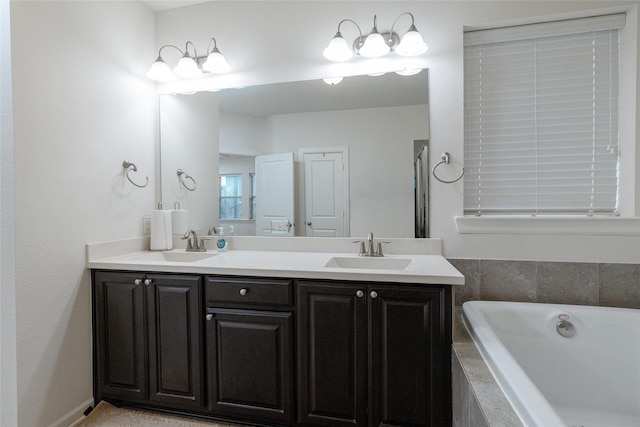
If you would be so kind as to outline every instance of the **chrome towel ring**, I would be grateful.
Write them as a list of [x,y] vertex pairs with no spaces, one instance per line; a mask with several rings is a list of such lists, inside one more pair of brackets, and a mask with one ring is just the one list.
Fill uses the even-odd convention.
[[444,164],[449,164],[450,162],[450,155],[448,152],[444,152],[441,156],[442,160],[434,165],[432,169],[432,175],[439,181],[443,183],[448,184],[454,183],[458,181],[463,177],[464,173],[464,168],[462,168],[460,175],[456,178],[452,180],[444,180],[437,176],[436,173],[436,168],[441,165]]
[[132,172],[137,172],[137,166],[134,164],[125,160],[122,165],[125,170],[125,174],[127,179],[135,186],[139,188],[143,188],[147,186],[149,181],[148,177],[145,178],[146,180],[144,184],[138,184],[133,181],[129,175],[129,172],[134,171]]
[[[177,169],[177,174],[182,185],[189,191],[193,191],[195,190],[197,185],[193,177],[189,176],[186,172],[181,169]],[[190,187],[185,183],[184,179],[188,179],[192,181],[193,185],[194,186]]]

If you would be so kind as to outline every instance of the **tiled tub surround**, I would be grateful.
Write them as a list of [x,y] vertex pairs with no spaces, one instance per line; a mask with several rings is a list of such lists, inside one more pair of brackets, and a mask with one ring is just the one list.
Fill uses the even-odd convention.
[[462,303],[471,300],[519,301],[563,304],[596,305],[640,309],[640,264],[628,264],[516,261],[466,259],[448,259],[465,277],[465,285],[455,288],[455,302],[452,361],[453,403],[453,427],[519,427],[523,425],[500,388],[462,322]]
[[449,259],[447,260],[465,276],[465,285],[456,288],[455,303],[459,307],[464,301],[477,300],[485,300],[607,306],[629,308],[640,308],[640,264],[579,263],[567,262],[483,260],[479,259]]
[[454,314],[453,347],[452,356],[452,383],[453,427],[524,427],[517,415],[503,393],[482,357],[479,351],[465,327],[461,319],[462,311],[461,307],[456,307]]

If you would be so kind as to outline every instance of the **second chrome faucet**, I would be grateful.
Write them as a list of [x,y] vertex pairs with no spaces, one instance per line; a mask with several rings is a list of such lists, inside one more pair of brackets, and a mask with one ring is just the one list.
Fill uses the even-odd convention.
[[360,240],[352,242],[354,243],[360,243],[359,256],[378,257],[383,257],[384,255],[382,248],[382,243],[387,244],[391,241],[378,241],[376,248],[374,238],[372,231],[368,235],[367,240]]

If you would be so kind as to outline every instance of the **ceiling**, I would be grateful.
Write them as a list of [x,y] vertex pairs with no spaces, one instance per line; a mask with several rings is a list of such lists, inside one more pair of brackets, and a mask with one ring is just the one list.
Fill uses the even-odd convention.
[[207,2],[212,0],[142,0],[142,3],[146,4],[149,8],[157,12],[160,11],[186,6],[192,5],[194,4]]
[[366,76],[347,77],[340,83],[332,87],[321,80],[315,80],[272,84],[233,89],[225,89],[219,92],[220,110],[232,113],[267,118],[273,115],[297,113],[400,106],[428,104],[428,74],[426,70],[414,76],[399,76],[394,73],[389,73],[378,77]]

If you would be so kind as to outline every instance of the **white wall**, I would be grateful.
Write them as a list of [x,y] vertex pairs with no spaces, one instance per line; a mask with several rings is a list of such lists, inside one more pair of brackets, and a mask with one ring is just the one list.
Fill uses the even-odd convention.
[[[217,226],[219,215],[219,206],[216,202],[219,193],[218,180],[218,149],[219,145],[218,126],[218,99],[206,91],[195,94],[187,95],[162,95],[160,101],[160,129],[162,144],[161,162],[162,178],[162,197],[163,209],[174,209],[175,203],[179,203],[180,208],[188,211],[189,219],[189,229],[194,229],[199,234],[205,234],[211,226]],[[181,169],[195,181],[195,191],[189,191],[182,182],[193,189],[194,182],[183,177],[182,181],[178,179],[177,170]]]
[[0,243],[0,425],[17,426],[17,386],[16,353],[15,246],[14,172],[12,95],[11,79],[10,2],[0,2],[0,162],[0,233],[2,237]]
[[[18,425],[33,427],[53,425],[68,426],[92,401],[91,301],[89,272],[84,268],[86,243],[141,236],[143,215],[154,207],[155,195],[156,116],[157,111],[154,87],[144,76],[154,56],[154,14],[139,2],[84,2],[20,1],[11,3],[11,18],[15,170],[17,358]],[[122,163],[125,159],[137,164],[140,178],[149,175],[150,185],[143,189],[136,188],[124,178]]]
[[[234,69],[233,73],[196,84],[174,85],[172,89],[203,87],[224,87],[318,78],[334,75],[363,73],[364,60],[346,64],[328,63],[320,54],[335,32],[338,22],[344,18],[355,19],[367,31],[375,13],[378,17],[378,30],[388,31],[393,19],[407,10],[415,15],[416,25],[430,45],[429,51],[419,58],[407,60],[414,66],[428,67],[430,80],[430,131],[431,153],[450,152],[453,160],[452,168],[461,167],[463,156],[463,55],[462,39],[464,26],[497,23],[531,22],[539,18],[587,14],[619,5],[636,8],[639,1],[455,1],[331,2],[311,1],[247,2],[217,1],[157,13],[156,46],[171,43],[179,44],[189,40],[203,47],[211,36],[215,36],[220,49]],[[463,180],[455,185],[431,184],[431,236],[443,238],[445,256],[456,258],[465,258],[640,263],[640,237],[637,230],[606,233],[595,223],[576,234],[564,234],[564,227],[548,227],[535,222],[532,232],[513,234],[491,232],[484,234],[459,234],[454,220],[463,210]],[[631,141],[625,150],[624,173],[634,189],[624,194],[625,200],[633,200],[625,214],[640,215],[640,152],[636,138],[639,122],[625,127],[625,137]],[[631,67],[625,66],[624,72],[638,83],[637,48],[629,52],[632,56]],[[634,118],[639,97],[626,93],[625,113]],[[628,37],[637,38],[638,14],[634,11],[628,18]],[[356,30],[347,25],[342,30],[345,37],[355,37]],[[438,159],[432,155],[432,163]]]
[[220,111],[220,118],[219,136],[220,140],[220,153],[233,155],[250,156],[264,155],[267,148],[268,140],[267,119],[224,112]]
[[[366,237],[369,231],[380,237],[414,237],[414,227],[413,140],[429,139],[427,105],[417,106],[391,107],[280,115],[269,118],[270,136],[270,153],[293,152],[299,171],[301,167],[300,148],[349,147],[350,212],[350,235],[354,237]],[[297,213],[296,224],[304,224],[304,189],[301,184],[296,186]],[[298,175],[298,183],[303,178]]]

